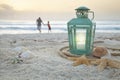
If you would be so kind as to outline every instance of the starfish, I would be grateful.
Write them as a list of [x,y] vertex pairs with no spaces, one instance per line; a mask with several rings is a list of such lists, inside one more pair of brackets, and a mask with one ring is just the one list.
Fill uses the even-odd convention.
[[74,61],[73,66],[77,66],[82,64],[89,65],[97,65],[99,70],[101,71],[105,69],[105,68],[109,66],[109,67],[114,68],[120,69],[120,61],[113,60],[104,58],[98,59],[90,59],[88,58],[84,55],[80,56],[82,57],[68,57],[68,59]]
[[107,67],[115,68],[120,69],[120,61],[108,59],[106,58],[100,58],[102,59],[91,60],[91,64],[94,65],[98,65],[98,69],[101,71],[105,69]]
[[69,61],[70,60],[76,61],[73,63],[73,66],[77,66],[81,64],[83,64],[90,65],[89,61],[86,57],[85,55],[81,55],[83,56],[76,58],[78,57],[68,57]]

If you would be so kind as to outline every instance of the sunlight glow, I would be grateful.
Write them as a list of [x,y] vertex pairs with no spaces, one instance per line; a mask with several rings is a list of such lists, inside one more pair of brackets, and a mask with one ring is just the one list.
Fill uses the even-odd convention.
[[[48,11],[46,12],[53,11],[57,12],[62,11],[69,11],[69,9],[68,8],[73,5],[71,5],[70,1],[66,0],[5,0],[8,2],[5,2],[12,6],[15,10],[24,10],[39,11],[46,11],[44,12]],[[69,2],[70,4],[68,4]]]
[[33,15],[37,16],[42,15],[47,18],[52,16],[52,18],[56,16],[56,18],[63,19],[67,19],[65,18],[71,19],[75,14],[75,9],[81,6],[85,6],[89,8],[93,11],[95,12],[96,19],[103,19],[107,20],[112,19],[110,20],[114,19],[119,20],[120,14],[119,16],[120,12],[120,9],[119,11],[120,5],[119,6],[120,0],[108,0],[110,1],[106,0],[0,0],[0,8],[1,8],[5,7],[3,5],[7,6],[6,7],[4,10],[0,10],[1,14],[0,13],[0,18],[2,17],[7,19],[7,16],[9,16],[9,14],[14,14],[13,17],[18,18],[19,18],[20,20],[21,16],[26,17],[26,14],[28,18],[33,17],[33,18],[35,17],[31,15]]

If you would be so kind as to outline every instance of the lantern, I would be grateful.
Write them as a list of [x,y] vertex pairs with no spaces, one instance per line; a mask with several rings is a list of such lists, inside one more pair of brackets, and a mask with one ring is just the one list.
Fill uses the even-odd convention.
[[[92,22],[92,21],[94,18],[94,12],[90,11],[91,10],[86,7],[80,7],[76,9],[74,10],[76,10],[76,14],[77,18],[74,18],[67,23],[68,32],[69,46],[70,49],[69,50],[72,54],[79,55],[80,55],[84,54],[89,55],[91,52],[92,54],[93,46],[95,31],[95,23]],[[91,19],[89,19],[88,16],[89,13],[92,13],[91,17],[93,18]]]

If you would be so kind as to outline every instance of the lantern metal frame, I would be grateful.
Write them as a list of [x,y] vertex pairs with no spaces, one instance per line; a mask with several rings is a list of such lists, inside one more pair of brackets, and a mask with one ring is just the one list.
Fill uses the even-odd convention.
[[[96,24],[94,23],[89,19],[87,14],[89,9],[85,7],[79,7],[77,10],[76,8],[77,12],[76,11],[77,18],[74,18],[67,23],[68,27],[68,32],[69,46],[70,49],[68,50],[73,54],[79,55],[83,54],[90,55],[88,54],[92,53],[93,48],[93,44],[94,40],[95,30]],[[78,31],[81,30],[81,32],[80,32],[82,35],[82,29],[83,31],[84,36],[85,40],[85,41],[83,40],[84,45],[82,47],[81,45],[81,49],[79,46],[76,39],[77,39],[77,31]],[[82,15],[81,12],[82,11],[86,11],[86,12],[85,14],[87,15]],[[93,13],[93,17],[92,19],[94,18],[94,14]],[[81,16],[79,16],[80,14]]]

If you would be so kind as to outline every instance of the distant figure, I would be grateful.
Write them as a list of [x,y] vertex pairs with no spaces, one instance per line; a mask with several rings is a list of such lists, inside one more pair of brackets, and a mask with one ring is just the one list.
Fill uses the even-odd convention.
[[49,20],[47,24],[48,28],[48,33],[51,32],[51,28]]
[[36,20],[37,26],[37,28],[41,34],[41,22],[43,25],[43,23],[40,17]]

